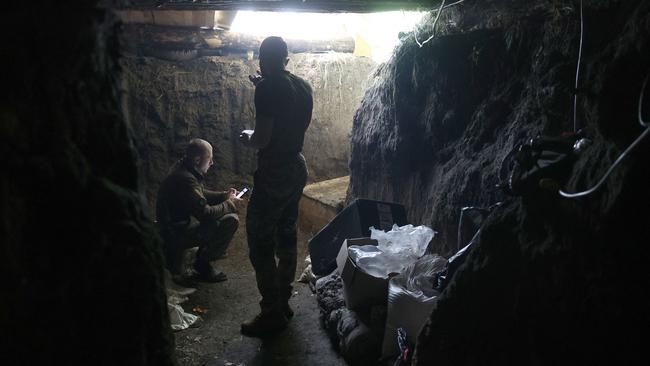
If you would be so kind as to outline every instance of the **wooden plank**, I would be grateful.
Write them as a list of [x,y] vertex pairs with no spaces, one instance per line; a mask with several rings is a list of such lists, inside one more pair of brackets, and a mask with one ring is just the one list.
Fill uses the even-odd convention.
[[164,26],[189,27],[199,28],[204,27],[212,28],[215,27],[220,27],[228,29],[234,18],[236,12],[226,11],[204,10],[193,11],[187,10],[118,10],[116,12],[124,24],[144,24]]
[[440,0],[321,0],[203,0],[199,1],[187,0],[169,0],[165,1],[147,0],[130,0],[126,6],[123,1],[118,3],[115,7],[127,9],[156,9],[179,10],[242,10],[275,11],[285,10],[292,11],[315,12],[354,12],[358,13],[397,10],[430,10],[440,4]]
[[[134,52],[144,49],[192,50],[217,51],[212,53],[208,52],[203,54],[220,54],[257,52],[264,37],[254,36],[245,34],[219,30],[192,29],[179,27],[167,27],[139,24],[124,24],[124,37],[130,45],[129,51]],[[337,52],[352,53],[355,49],[355,42],[352,37],[321,40],[300,40],[286,39],[290,53],[319,52]]]
[[199,10],[195,11],[181,10],[157,10],[152,12],[154,20],[153,24],[158,25],[173,26],[208,27],[212,28],[215,24],[215,10]]

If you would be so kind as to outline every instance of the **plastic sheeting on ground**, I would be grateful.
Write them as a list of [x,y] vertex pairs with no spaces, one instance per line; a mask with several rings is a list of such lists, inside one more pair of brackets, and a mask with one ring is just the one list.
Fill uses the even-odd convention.
[[320,278],[321,277],[315,275],[312,270],[312,268],[311,259],[309,255],[305,258],[305,268],[298,280],[298,282],[305,283],[315,283],[318,278]]
[[171,280],[171,275],[168,270],[165,270],[165,283],[167,295],[167,305],[170,318],[171,328],[174,330],[181,330],[186,329],[198,321],[201,317],[188,313],[186,313],[180,305],[188,299],[187,296],[195,292],[197,289],[181,287]]

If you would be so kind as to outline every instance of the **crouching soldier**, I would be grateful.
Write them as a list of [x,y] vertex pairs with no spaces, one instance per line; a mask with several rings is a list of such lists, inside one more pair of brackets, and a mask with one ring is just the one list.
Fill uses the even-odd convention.
[[236,197],[237,191],[232,188],[225,192],[216,192],[205,189],[203,185],[204,176],[213,164],[212,146],[206,140],[194,139],[189,143],[184,157],[173,166],[170,173],[162,183],[158,192],[156,208],[156,215],[164,245],[166,264],[174,280],[182,284],[187,284],[189,279],[181,271],[184,250],[194,246],[199,246],[194,266],[197,280],[205,282],[219,282],[227,280],[227,276],[213,267],[211,262],[224,255],[231,240],[239,225],[237,206],[241,200]]

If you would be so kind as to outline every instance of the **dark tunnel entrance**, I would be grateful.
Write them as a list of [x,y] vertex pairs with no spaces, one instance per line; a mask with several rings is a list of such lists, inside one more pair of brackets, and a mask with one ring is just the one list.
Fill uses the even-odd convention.
[[[300,205],[297,279],[302,277],[304,282],[296,282],[290,304],[297,311],[286,334],[274,340],[258,340],[240,336],[240,323],[256,314],[258,297],[253,269],[249,263],[246,239],[246,207],[238,207],[240,226],[228,248],[227,255],[212,264],[229,277],[224,283],[179,286],[167,277],[168,304],[176,343],[176,355],[180,365],[263,365],[270,364],[299,365],[304,364],[327,365],[345,364],[320,324],[318,307],[313,290],[315,275],[301,276],[308,262],[307,241],[332,219],[345,203],[349,180],[349,164],[352,126],[354,115],[378,67],[387,61],[399,40],[400,32],[409,32],[424,12],[328,13],[186,10],[117,10],[123,24],[122,41],[122,108],[127,122],[132,128],[141,181],[152,215],[155,211],[157,192],[173,164],[181,158],[190,138],[203,138],[213,145],[214,165],[205,176],[206,188],[219,190],[252,186],[257,160],[254,149],[247,148],[238,139],[239,132],[254,127],[254,87],[248,78],[259,70],[259,45],[266,35],[280,35],[286,39],[289,50],[288,71],[306,80],[312,86],[314,107],[310,126],[306,133],[303,151],[309,170],[309,178]],[[185,250],[184,271],[190,272],[198,248]]]
[[[650,3],[642,0],[474,1],[341,1],[101,0],[66,9],[56,2],[40,1],[8,6],[0,16],[4,37],[0,102],[0,145],[3,173],[0,177],[0,352],[4,365],[341,365],[394,364],[435,365],[630,364],[643,363],[650,282],[646,264],[650,261],[647,175],[650,54]],[[191,137],[205,137],[214,145],[215,169],[209,172],[206,185],[218,189],[250,185],[255,153],[236,144],[240,130],[253,127],[253,89],[246,77],[257,70],[258,34],[233,37],[231,13],[253,9],[280,13],[287,5],[305,12],[364,14],[397,9],[426,12],[415,31],[403,30],[387,62],[372,60],[370,38],[360,34],[291,43],[291,71],[303,75],[315,89],[314,123],[304,150],[312,161],[312,184],[304,191],[297,278],[306,267],[307,241],[340,210],[363,198],[405,207],[405,221],[437,230],[426,252],[450,262],[460,254],[461,261],[409,336],[393,329],[393,343],[409,351],[381,359],[388,305],[348,310],[340,276],[325,276],[319,287],[297,282],[290,300],[296,314],[285,332],[265,340],[240,336],[239,324],[256,313],[258,292],[246,245],[246,229],[242,223],[225,258],[213,264],[228,274],[228,281],[200,285],[195,292],[171,291],[153,211],[158,185]],[[185,330],[173,330],[174,317],[190,314],[203,318]],[[448,279],[437,272],[422,283],[430,288]]]

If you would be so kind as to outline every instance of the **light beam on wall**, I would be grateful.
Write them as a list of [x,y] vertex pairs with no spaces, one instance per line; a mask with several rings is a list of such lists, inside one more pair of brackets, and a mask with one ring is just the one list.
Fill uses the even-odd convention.
[[271,12],[239,11],[232,24],[231,31],[259,36],[269,36],[274,35],[290,39],[328,39],[344,37],[351,37],[355,39],[358,50],[362,45],[369,50],[369,54],[362,53],[363,55],[372,57],[376,62],[383,62],[389,57],[394,47],[399,41],[398,36],[400,32],[410,32],[425,13],[421,12],[387,12],[364,14],[339,13],[335,14],[313,13]]

